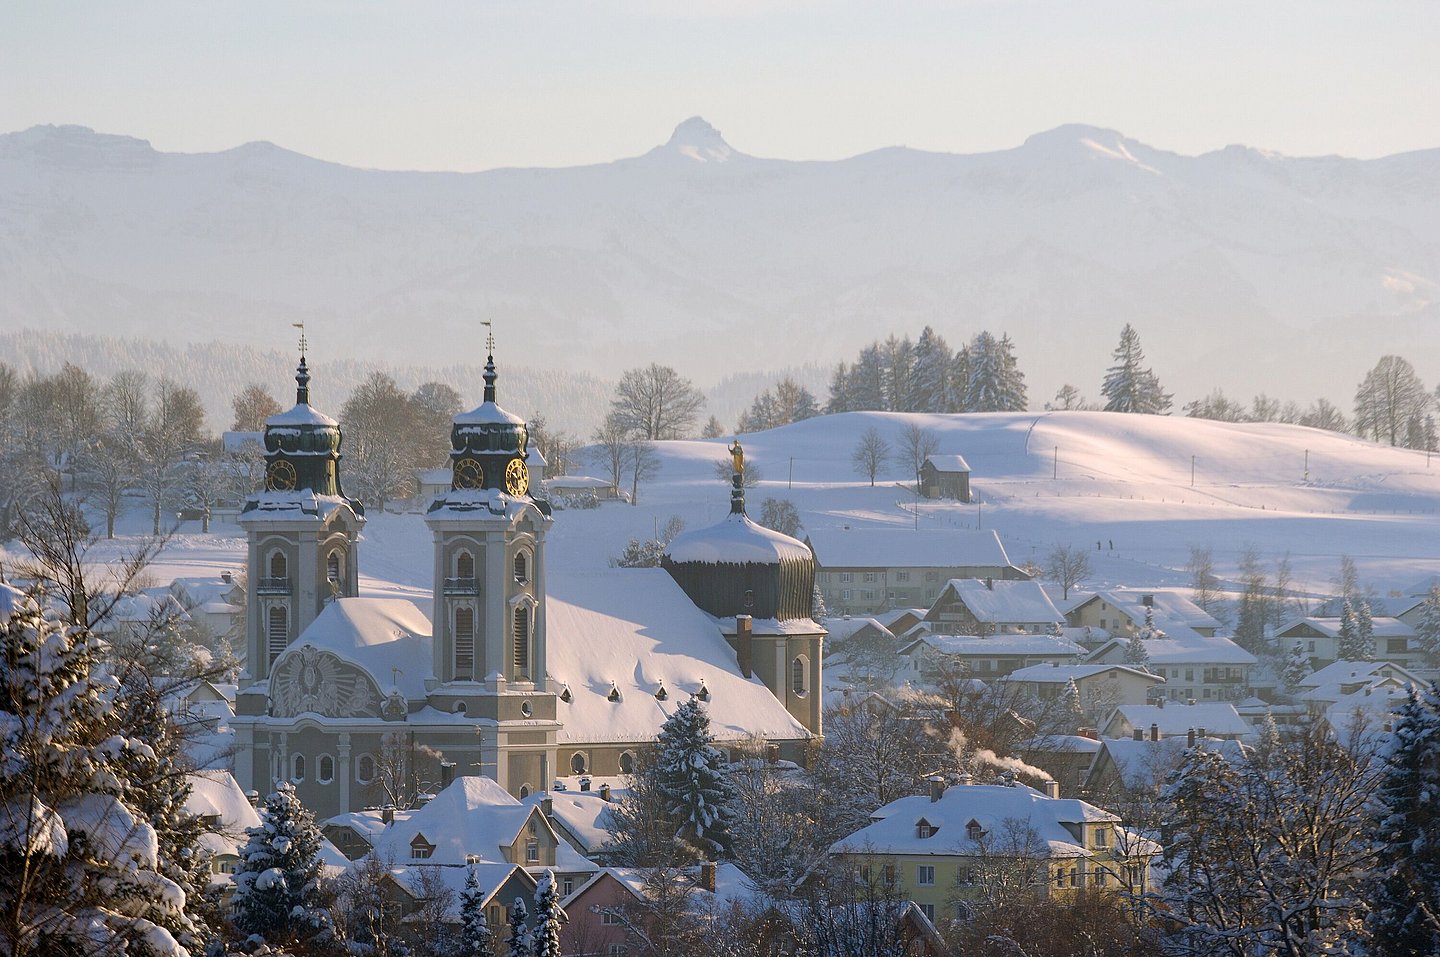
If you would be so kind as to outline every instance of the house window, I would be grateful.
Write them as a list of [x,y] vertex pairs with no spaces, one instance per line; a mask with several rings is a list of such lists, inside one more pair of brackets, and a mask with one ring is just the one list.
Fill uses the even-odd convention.
[[292,772],[291,777],[292,781],[298,783],[306,779],[306,761],[303,755],[298,753],[292,756],[291,768]]
[[791,666],[792,688],[792,693],[803,698],[808,692],[808,660],[804,655],[793,658]]
[[514,610],[513,625],[514,653],[513,660],[515,678],[529,678],[530,664],[530,617],[528,607],[522,605]]
[[916,869],[916,882],[918,886],[933,886],[935,883],[935,867],[932,865],[918,865]]
[[602,925],[609,926],[621,926],[622,920],[619,914],[611,910],[604,910],[601,915],[601,919]]
[[979,841],[984,837],[985,832],[982,826],[976,821],[972,819],[966,826],[968,838],[973,841]]
[[539,844],[538,840],[534,838],[529,838],[526,843],[525,855],[527,864],[537,864],[540,860]]
[[341,567],[340,554],[339,550],[332,550],[328,555],[326,564],[327,580],[331,583],[339,583],[341,576]]
[[917,824],[916,831],[917,838],[926,839],[933,837],[938,832],[938,828],[922,818]]
[[457,554],[455,562],[455,573],[457,578],[464,580],[473,580],[475,576],[474,563],[474,559],[471,553],[466,550],[462,550]]
[[1188,683],[1192,683],[1194,680],[1194,672],[1193,668],[1185,670],[1184,680]]
[[527,783],[519,787],[518,795],[521,800],[523,800],[529,797],[533,790],[532,786]]
[[933,922],[935,918],[935,904],[923,903],[918,905],[921,911],[929,921]]
[[868,583],[870,582],[874,582],[877,580],[877,576],[875,572],[865,572],[863,580]]
[[938,573],[934,571],[926,572],[926,582],[937,582],[939,577]]
[[319,757],[317,765],[317,778],[319,783],[326,784],[330,783],[334,780],[335,774],[335,769],[334,758],[327,754]]
[[622,773],[626,774],[630,774],[634,772],[635,764],[635,757],[633,752],[625,751],[620,754],[619,761],[619,766]]
[[839,574],[839,579],[841,583],[848,583],[852,582],[852,573],[848,572],[843,572]]
[[366,784],[371,783],[375,778],[375,773],[376,769],[374,756],[368,754],[361,754],[356,762],[356,778],[359,783]]
[[573,893],[574,889],[574,879],[570,877],[566,877],[561,880],[562,896],[567,897]]
[[1102,828],[1097,828],[1095,835],[1095,846],[1098,848],[1106,848],[1108,839],[1106,830]]
[[282,607],[271,607],[268,613],[268,649],[269,663],[272,665],[284,650],[288,641],[288,614],[286,609]]
[[515,555],[513,563],[513,570],[516,581],[523,584],[528,583],[529,579],[528,570],[528,553],[521,551]]
[[896,573],[896,579],[900,582],[908,582],[910,579],[910,572],[903,570]]
[[571,764],[572,772],[577,775],[585,774],[587,766],[587,758],[585,754],[581,752],[576,752],[572,755]]
[[436,846],[427,841],[423,834],[417,834],[415,838],[410,842],[412,860],[422,860],[429,859],[432,855]]
[[887,886],[896,886],[898,875],[896,865],[892,864],[885,864],[882,868],[882,881]]
[[474,676],[474,610],[468,607],[456,608],[454,615],[454,661],[455,679],[460,680],[471,680]]
[[848,589],[841,590],[841,597],[842,601],[850,601],[852,598],[852,590]]
[[288,577],[288,570],[286,558],[282,551],[277,550],[272,552],[269,563],[269,577],[275,579],[284,579]]

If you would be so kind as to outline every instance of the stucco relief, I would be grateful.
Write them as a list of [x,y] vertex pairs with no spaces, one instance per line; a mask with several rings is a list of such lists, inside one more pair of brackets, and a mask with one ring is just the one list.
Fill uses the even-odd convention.
[[291,717],[310,712],[332,717],[376,716],[380,701],[378,688],[370,677],[330,652],[324,651],[307,644],[286,658],[270,679],[271,714],[277,717]]

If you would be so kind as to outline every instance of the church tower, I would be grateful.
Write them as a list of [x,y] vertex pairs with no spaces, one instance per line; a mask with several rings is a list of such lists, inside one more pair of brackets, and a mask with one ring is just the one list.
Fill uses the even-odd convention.
[[246,657],[239,684],[242,690],[269,677],[271,665],[333,598],[356,596],[359,587],[355,544],[364,521],[364,506],[342,492],[339,469],[342,434],[337,422],[309,404],[309,373],[302,340],[295,407],[267,419],[264,433],[265,487],[247,500],[238,521],[246,531],[248,543]]
[[496,374],[492,337],[484,375],[483,404],[453,418],[450,489],[432,502],[425,519],[434,536],[433,663],[435,682],[428,695],[432,707],[483,719],[482,770],[516,795],[546,788],[555,772],[556,704],[546,685],[545,596],[545,536],[552,522],[548,503],[531,498],[526,460],[528,437],[525,421],[501,408],[496,401]]

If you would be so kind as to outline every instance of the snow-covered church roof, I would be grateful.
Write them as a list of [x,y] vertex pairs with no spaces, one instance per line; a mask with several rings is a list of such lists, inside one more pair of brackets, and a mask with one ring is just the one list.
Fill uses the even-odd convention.
[[286,650],[276,662],[274,670],[278,672],[283,661],[307,645],[330,652],[368,672],[384,693],[396,686],[410,700],[422,699],[426,694],[425,681],[433,671],[432,646],[432,626],[429,618],[413,603],[404,599],[339,598],[326,604],[321,613]]
[[719,564],[776,564],[786,559],[810,560],[812,556],[809,548],[800,541],[756,523],[745,514],[732,512],[715,525],[682,533],[672,540],[665,552],[670,560],[677,563],[696,562]]
[[[717,738],[735,740],[756,734],[773,739],[803,739],[810,735],[760,680],[741,677],[735,652],[721,634],[715,620],[699,610],[666,572],[660,569],[619,569],[549,577],[546,607],[548,689],[561,695],[557,715],[562,724],[559,742],[652,742],[666,718],[703,685],[707,691],[711,731]],[[663,700],[655,695],[664,687]]]

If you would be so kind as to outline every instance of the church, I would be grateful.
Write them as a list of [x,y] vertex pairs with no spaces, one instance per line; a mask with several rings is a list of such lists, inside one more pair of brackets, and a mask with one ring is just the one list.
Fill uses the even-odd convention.
[[821,733],[823,628],[810,618],[816,566],[807,545],[753,523],[744,512],[743,451],[735,444],[730,513],[718,525],[677,535],[658,569],[598,569],[549,579],[546,566],[546,534],[557,519],[527,474],[527,423],[497,405],[493,345],[485,367],[483,403],[453,418],[449,489],[437,495],[423,518],[433,537],[433,615],[409,601],[358,597],[359,537],[366,520],[363,505],[342,491],[340,423],[310,406],[307,358],[299,359],[296,406],[267,420],[264,436],[265,487],[248,498],[238,521],[248,537],[245,660],[236,701],[236,775],[243,788],[265,791],[277,780],[293,781],[303,802],[321,818],[368,807],[411,804],[460,775],[483,774],[517,797],[548,789],[557,776],[627,774],[676,707],[694,694],[706,702],[718,747],[761,745],[769,755],[799,761]]

